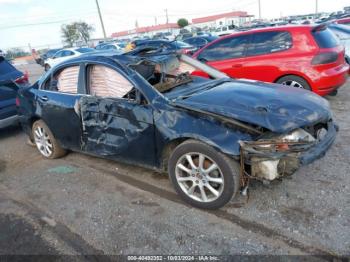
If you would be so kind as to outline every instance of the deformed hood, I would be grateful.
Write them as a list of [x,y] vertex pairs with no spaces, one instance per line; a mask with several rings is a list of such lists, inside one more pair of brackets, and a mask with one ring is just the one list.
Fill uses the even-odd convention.
[[260,126],[277,133],[282,133],[287,132],[299,127],[309,126],[319,122],[327,122],[331,117],[331,113],[328,102],[321,97],[309,91],[280,85],[251,81],[231,80],[233,81],[226,82],[207,90],[200,91],[184,99],[177,99],[174,104],[217,114],[247,123]]

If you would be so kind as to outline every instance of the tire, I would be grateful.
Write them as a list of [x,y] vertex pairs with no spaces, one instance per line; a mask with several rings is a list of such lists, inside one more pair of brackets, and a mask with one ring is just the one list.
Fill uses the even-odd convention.
[[45,64],[45,66],[44,67],[46,72],[50,70],[50,68],[51,68],[49,64]]
[[66,155],[67,151],[62,148],[54,137],[52,133],[46,124],[41,120],[35,121],[32,127],[32,135],[34,139],[34,142],[41,155],[46,158],[53,159],[59,158],[65,155]]
[[[239,190],[240,167],[238,163],[206,144],[195,140],[188,140],[176,147],[169,158],[168,166],[168,170],[171,181],[176,191],[183,200],[193,206],[198,208],[209,209],[217,209],[223,206],[231,200],[236,195]],[[192,160],[192,166],[188,159],[188,155]],[[217,194],[212,193],[213,188]],[[215,169],[213,164],[218,165]],[[204,191],[205,199],[202,191]]]
[[299,88],[311,91],[311,87],[310,86],[306,80],[300,77],[292,75],[287,75],[289,76],[285,76],[277,80],[276,83],[289,86],[292,86],[296,88]]

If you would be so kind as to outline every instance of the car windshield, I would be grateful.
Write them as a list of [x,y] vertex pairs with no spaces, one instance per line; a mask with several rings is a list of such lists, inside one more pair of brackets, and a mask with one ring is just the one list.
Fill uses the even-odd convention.
[[82,53],[86,53],[96,51],[94,49],[90,48],[80,48],[76,49],[77,52]]
[[[210,88],[221,83],[219,80],[231,81],[231,79],[225,74],[186,55],[174,54],[160,55],[162,54],[151,53],[151,56],[143,59],[134,64],[128,65],[137,72],[155,88],[159,92],[164,94],[164,96],[170,99],[174,99],[179,97],[183,98],[202,89]],[[213,79],[198,77],[190,74],[195,71],[202,71]]]

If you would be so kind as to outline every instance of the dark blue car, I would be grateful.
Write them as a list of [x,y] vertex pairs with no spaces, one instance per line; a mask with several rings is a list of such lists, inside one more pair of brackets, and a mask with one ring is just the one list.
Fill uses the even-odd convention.
[[[246,193],[250,179],[271,181],[292,174],[300,165],[307,164],[324,155],[336,137],[337,128],[332,119],[332,115],[326,100],[310,92],[296,88],[251,81],[235,80],[218,71],[187,56],[174,53],[155,53],[153,49],[150,54],[135,56],[95,53],[84,55],[56,66],[31,87],[19,90],[19,109],[20,119],[25,131],[45,158],[60,158],[70,150],[147,167],[168,173],[177,192],[186,201],[196,207],[212,209],[221,207],[240,191]],[[189,75],[194,69],[206,72],[212,79]]]
[[18,119],[16,105],[16,97],[19,86],[26,84],[28,79],[26,75],[19,71],[8,62],[5,58],[0,56],[0,128],[4,128],[11,125],[17,123]]

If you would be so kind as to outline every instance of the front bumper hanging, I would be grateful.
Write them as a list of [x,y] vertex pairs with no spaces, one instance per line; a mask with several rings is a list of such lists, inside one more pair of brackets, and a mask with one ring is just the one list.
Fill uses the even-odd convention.
[[315,141],[304,141],[296,142],[286,141],[281,138],[255,141],[240,141],[240,164],[241,168],[240,173],[242,188],[247,187],[250,178],[265,181],[271,181],[277,178],[293,174],[301,165],[309,164],[319,158],[323,157],[336,138],[336,134],[338,130],[337,125],[330,121],[327,126],[327,133],[324,137],[315,139]]

